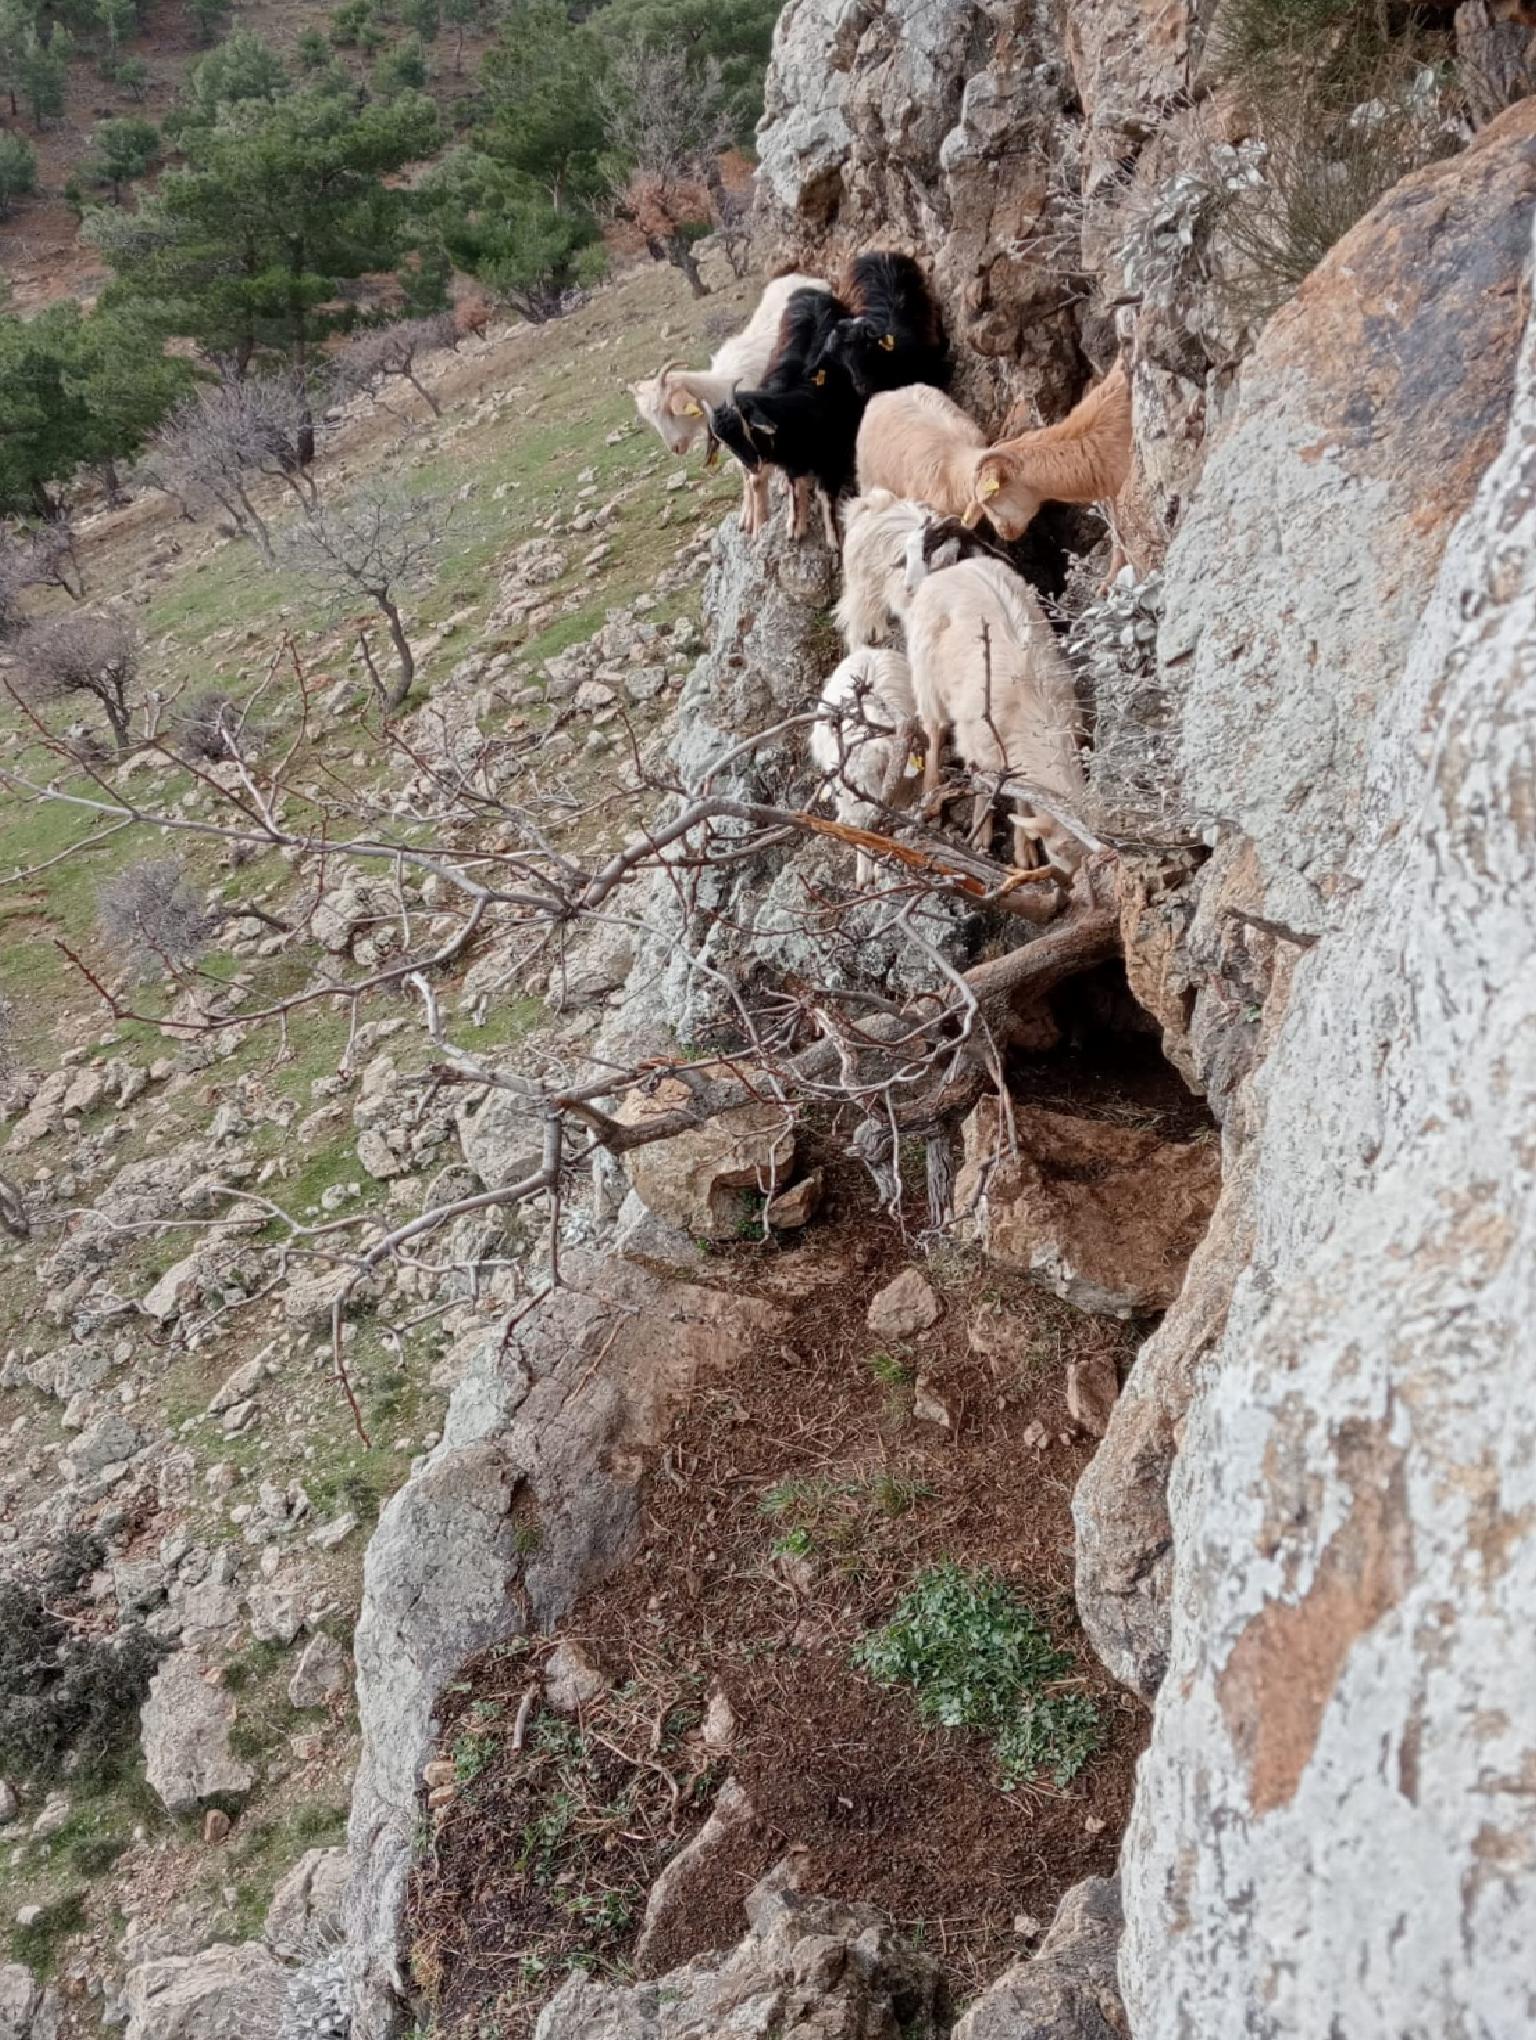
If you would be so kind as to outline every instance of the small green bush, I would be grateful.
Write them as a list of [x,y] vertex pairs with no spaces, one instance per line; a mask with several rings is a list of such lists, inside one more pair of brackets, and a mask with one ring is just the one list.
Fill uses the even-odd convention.
[[1006,1790],[1042,1771],[1048,1771],[1060,1786],[1069,1782],[1103,1741],[1098,1711],[1086,1696],[1050,1690],[1071,1670],[1071,1660],[1053,1641],[1045,1624],[993,1573],[946,1562],[921,1574],[888,1623],[855,1645],[854,1662],[883,1687],[905,1685],[915,1692],[920,1717],[945,1727],[978,1731],[993,1739]]

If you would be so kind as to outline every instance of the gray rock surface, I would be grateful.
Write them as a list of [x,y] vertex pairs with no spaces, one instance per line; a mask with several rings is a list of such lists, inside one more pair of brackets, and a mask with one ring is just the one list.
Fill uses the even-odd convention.
[[1115,1966],[1123,1922],[1116,1881],[1094,1877],[1074,1886],[1063,1898],[1051,1927],[1034,1958],[1012,1966],[983,1992],[954,2028],[952,2040],[1126,2040],[1129,2030],[1119,1992]]
[[141,1714],[141,1733],[148,1781],[172,1814],[190,1813],[209,1797],[244,1794],[255,1781],[251,1767],[232,1753],[228,1739],[237,1713],[234,1698],[222,1686],[208,1682],[197,1654],[185,1649],[168,1658],[153,1678]]
[[[1244,684],[1196,682],[1186,712],[1199,784],[1211,784],[1222,738],[1245,798],[1227,803],[1258,844],[1274,901],[1318,934],[1293,964],[1269,1054],[1249,1082],[1243,1148],[1198,1364],[1191,1370],[1168,1509],[1168,1671],[1121,1861],[1127,1926],[1120,1971],[1137,2040],[1239,2030],[1263,2040],[1334,2031],[1369,2040],[1525,2033],[1536,2026],[1536,1874],[1526,1796],[1536,1621],[1536,1547],[1529,1534],[1536,1441],[1525,1359],[1536,1292],[1527,1152],[1536,1118],[1536,828],[1530,743],[1536,716],[1536,365],[1528,339],[1507,441],[1450,544],[1417,629],[1430,566],[1408,523],[1447,524],[1480,437],[1452,438],[1454,406],[1510,370],[1490,335],[1476,363],[1426,309],[1433,361],[1406,341],[1392,351],[1387,394],[1418,386],[1425,458],[1348,490],[1350,517],[1317,518],[1315,546],[1354,553],[1360,578],[1336,627],[1319,617],[1253,651]],[[1397,234],[1399,312],[1456,283],[1455,247],[1471,280],[1525,267],[1530,221],[1531,107],[1489,130],[1484,151],[1394,193],[1386,218],[1424,217],[1435,229],[1419,274]],[[1224,520],[1206,597],[1270,630],[1279,546]],[[1362,228],[1283,315],[1281,375],[1308,328],[1330,364],[1337,326],[1322,293],[1372,289],[1378,274]],[[1288,828],[1280,831],[1277,695],[1314,698],[1326,675],[1348,678],[1325,782],[1309,735],[1292,750]],[[1241,500],[1290,506],[1300,446],[1272,429],[1252,443]],[[1308,588],[1315,554],[1294,514],[1285,530],[1286,575]],[[1514,318],[1521,299],[1496,289],[1467,316]],[[1520,164],[1519,191],[1489,184],[1497,149]],[[1336,486],[1325,434],[1316,444],[1322,503]],[[1235,503],[1230,447],[1212,503]]]
[[153,1959],[130,1970],[127,1982],[128,2021],[124,2040],[278,2040],[287,1986],[285,1972],[262,1943],[215,1944],[196,1956]]
[[336,1948],[342,1939],[344,1903],[349,1874],[346,1851],[340,1847],[307,1851],[276,1886],[264,1923],[263,1936],[272,1953],[286,1963],[305,1963]]
[[624,1986],[575,1973],[540,2015],[534,2040],[738,2040],[888,2040],[936,2032],[941,1992],[932,1960],[907,1948],[877,1912],[798,1894],[782,1868],[761,1882],[746,1900],[750,1932],[734,1950],[701,1958],[653,1982]]

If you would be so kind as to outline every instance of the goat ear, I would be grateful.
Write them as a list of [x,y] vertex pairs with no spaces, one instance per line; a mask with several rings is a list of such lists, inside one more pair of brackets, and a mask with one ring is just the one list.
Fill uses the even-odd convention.
[[703,415],[700,405],[686,390],[674,390],[668,397],[668,410],[671,416],[678,418],[695,418]]
[[748,400],[739,403],[740,412],[752,430],[769,438],[775,436],[776,426],[772,420],[763,417],[757,406]]

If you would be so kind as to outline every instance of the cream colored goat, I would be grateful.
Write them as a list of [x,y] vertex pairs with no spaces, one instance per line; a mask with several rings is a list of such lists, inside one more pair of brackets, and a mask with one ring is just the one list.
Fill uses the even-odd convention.
[[[972,772],[1015,775],[1070,811],[1080,807],[1086,786],[1077,745],[1078,714],[1071,671],[1034,596],[1023,579],[996,560],[972,558],[925,579],[914,594],[905,621],[914,697],[925,740],[924,795],[937,789],[942,739],[948,729],[963,762]],[[1079,841],[1050,813],[1043,809],[1014,819],[1016,843],[1041,842],[1051,863],[1073,871],[1083,860]],[[979,834],[992,805],[985,792],[978,797],[975,822]]]
[[923,503],[895,497],[878,486],[848,505],[842,551],[843,583],[835,617],[849,651],[888,641],[904,616],[914,588],[926,573],[948,564],[959,554],[953,541],[940,548],[929,564],[922,560],[922,542],[933,515]]
[[[811,726],[809,748],[842,823],[874,829],[880,822],[880,803],[904,806],[915,790],[915,781],[906,769],[916,708],[908,662],[901,652],[865,646],[851,652],[828,677],[820,696],[821,719]],[[869,852],[856,852],[856,882],[861,890],[872,882],[875,867]]]
[[1045,501],[1111,503],[1128,478],[1131,456],[1130,382],[1120,363],[1060,423],[988,446],[984,431],[965,411],[938,390],[916,385],[876,396],[865,409],[857,441],[857,478],[861,493],[881,487],[973,525],[986,515],[1006,543],[1020,537]]
[[[828,289],[823,280],[796,272],[770,280],[747,325],[718,348],[707,369],[691,370],[678,363],[667,363],[655,377],[628,385],[640,416],[657,431],[670,452],[681,457],[703,442],[708,444],[707,465],[713,465],[719,453],[709,427],[708,408],[729,402],[736,384],[752,388],[760,384],[775,352],[785,307],[794,291],[805,288]],[[768,469],[745,475],[741,525],[751,535],[767,520]]]

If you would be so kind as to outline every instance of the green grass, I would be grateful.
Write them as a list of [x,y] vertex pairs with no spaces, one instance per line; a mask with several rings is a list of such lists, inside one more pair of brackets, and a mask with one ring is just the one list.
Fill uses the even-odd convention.
[[921,1573],[886,1625],[867,1634],[854,1648],[854,1662],[881,1686],[907,1686],[914,1692],[921,1718],[944,1728],[975,1730],[992,1740],[1005,1790],[1046,1772],[1059,1787],[1068,1784],[1103,1743],[1102,1722],[1093,1701],[1066,1686],[1072,1659],[1055,1644],[1044,1622],[994,1573],[946,1562]]
[[10,1960],[23,1964],[41,1979],[51,1975],[57,1964],[64,1944],[85,1929],[87,1923],[83,1892],[72,1891],[45,1904],[39,1918],[28,1926],[13,1925],[9,1935]]

